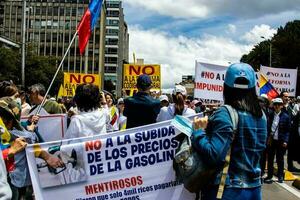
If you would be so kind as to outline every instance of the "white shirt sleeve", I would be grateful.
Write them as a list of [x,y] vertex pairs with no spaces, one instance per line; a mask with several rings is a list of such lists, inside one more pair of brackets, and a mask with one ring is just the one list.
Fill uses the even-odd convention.
[[77,138],[79,137],[80,128],[79,127],[79,119],[75,116],[71,118],[71,121],[69,126],[66,132],[64,139]]

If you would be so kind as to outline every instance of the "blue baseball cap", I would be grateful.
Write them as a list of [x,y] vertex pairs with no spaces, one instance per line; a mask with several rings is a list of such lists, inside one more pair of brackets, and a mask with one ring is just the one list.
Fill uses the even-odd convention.
[[137,79],[137,87],[140,88],[144,89],[150,87],[152,83],[150,76],[146,74],[141,74]]
[[[255,73],[252,67],[249,65],[245,63],[236,63],[229,66],[226,72],[225,79],[224,83],[228,86],[232,88],[247,89],[249,89],[255,87],[256,83]],[[248,80],[248,83],[246,84],[238,83],[235,81],[239,78],[243,78],[247,80]]]

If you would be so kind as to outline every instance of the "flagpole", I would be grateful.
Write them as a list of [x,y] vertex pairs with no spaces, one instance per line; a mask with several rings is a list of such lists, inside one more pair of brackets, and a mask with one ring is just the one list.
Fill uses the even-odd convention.
[[56,71],[56,73],[55,73],[53,78],[46,92],[46,94],[45,94],[41,103],[38,107],[37,112],[36,111],[35,115],[38,115],[40,112],[44,104],[45,104],[46,98],[54,82],[54,80],[55,80],[58,73],[63,64],[66,57],[77,35],[78,31],[77,29],[66,51]]

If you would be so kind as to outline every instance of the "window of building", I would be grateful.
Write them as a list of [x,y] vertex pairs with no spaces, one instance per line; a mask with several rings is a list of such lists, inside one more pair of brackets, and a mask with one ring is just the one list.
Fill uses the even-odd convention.
[[105,57],[105,63],[112,64],[117,64],[117,57]]
[[107,12],[107,17],[119,17],[119,11],[110,10],[108,11]]
[[114,36],[118,36],[118,29],[106,29],[106,34],[109,35]]
[[120,4],[120,2],[106,2],[107,9],[108,8],[119,8]]
[[105,66],[105,70],[104,68],[105,72],[106,73],[116,73],[117,70],[115,66]]
[[110,38],[106,38],[105,43],[107,45],[118,45],[118,39]]
[[105,48],[105,54],[117,54],[118,53],[118,49],[116,48]]
[[119,20],[113,20],[109,19],[106,21],[106,25],[109,26],[119,26]]

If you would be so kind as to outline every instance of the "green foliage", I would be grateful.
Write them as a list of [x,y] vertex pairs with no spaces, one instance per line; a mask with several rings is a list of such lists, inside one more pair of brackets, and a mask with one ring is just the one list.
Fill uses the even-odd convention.
[[249,54],[242,56],[241,61],[248,63],[255,68],[259,68],[260,65],[269,66],[269,59],[270,41],[272,45],[272,67],[278,67],[295,68],[299,66],[300,42],[300,20],[296,20],[292,22],[288,22],[284,28],[282,27],[279,28],[277,34],[269,41],[264,41],[260,43],[253,48]]
[[[241,56],[241,62],[249,63],[255,69],[259,69],[260,65],[269,66],[270,46],[270,41],[272,45],[272,67],[287,68],[294,69],[300,66],[300,61],[299,57],[300,53],[300,20],[296,20],[292,22],[289,22],[283,27],[278,28],[277,34],[275,34],[271,40],[262,42],[258,44],[253,48],[249,54]],[[300,68],[298,71],[298,82],[300,79]],[[300,94],[300,87],[297,87],[297,94]]]
[[20,58],[21,58],[19,53],[18,50],[15,50],[4,47],[0,47],[0,80],[11,80],[18,84],[21,82],[21,72],[20,74],[21,68],[21,62]]
[[[42,83],[46,88],[48,88],[53,77],[56,71],[58,64],[58,62],[55,57],[50,57],[40,56],[36,55],[32,50],[28,50],[26,55],[25,72],[25,88],[37,83]],[[16,50],[9,49],[5,47],[0,47],[0,74],[1,80],[11,80],[17,85],[21,85],[21,55],[18,49]],[[57,76],[53,85],[50,91],[50,95],[54,96],[58,94],[59,87],[63,80],[63,73],[64,72],[60,71]]]
[[[53,77],[56,71],[58,64],[58,63],[55,57],[40,56],[33,54],[29,54],[26,58],[26,65],[25,82],[26,86],[30,86],[37,83],[41,83],[46,87],[44,88],[48,88]],[[50,95],[55,96],[53,95],[57,95],[59,88],[60,84],[62,84],[63,78],[63,73],[64,72],[60,71],[59,72],[50,91]]]

